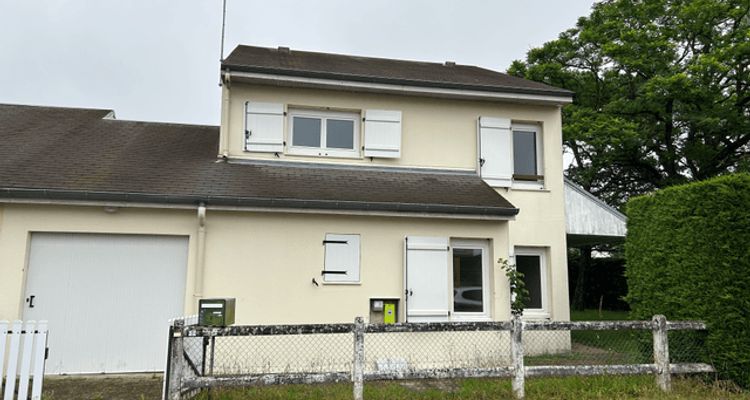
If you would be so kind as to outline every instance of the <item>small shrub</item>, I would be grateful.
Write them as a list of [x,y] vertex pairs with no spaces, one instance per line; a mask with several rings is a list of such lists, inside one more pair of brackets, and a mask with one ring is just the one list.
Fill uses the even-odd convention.
[[[735,174],[690,184],[668,188],[649,195],[634,198],[627,204],[628,232],[625,247],[626,261],[626,274],[629,290],[627,297],[633,318],[648,319],[655,314],[665,314],[668,319],[700,319],[706,322],[709,330],[703,346],[710,356],[721,377],[728,378],[746,388],[750,387],[750,174]],[[675,337],[675,349],[684,345],[685,339],[670,334],[670,338]]]

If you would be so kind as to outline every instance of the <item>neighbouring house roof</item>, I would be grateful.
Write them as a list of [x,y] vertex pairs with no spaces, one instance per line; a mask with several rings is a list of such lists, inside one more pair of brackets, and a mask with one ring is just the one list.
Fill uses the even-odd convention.
[[568,245],[573,246],[601,243],[618,243],[624,241],[626,234],[626,216],[569,179],[565,178],[564,183],[566,218],[566,232],[568,236]]
[[209,205],[257,207],[430,213],[468,215],[511,216],[517,214],[517,209],[474,174],[467,173],[359,167],[333,167],[285,162],[226,162],[217,160],[219,127],[130,121],[106,118],[112,110],[79,109],[12,105],[0,105],[0,200],[9,198],[195,204],[203,201]]
[[285,48],[270,48],[240,45],[222,62],[222,69],[226,70],[284,75],[313,78],[318,78],[439,88],[474,90],[490,92],[517,93],[571,97],[573,92],[559,88],[475,66],[446,63],[422,62],[292,50]]

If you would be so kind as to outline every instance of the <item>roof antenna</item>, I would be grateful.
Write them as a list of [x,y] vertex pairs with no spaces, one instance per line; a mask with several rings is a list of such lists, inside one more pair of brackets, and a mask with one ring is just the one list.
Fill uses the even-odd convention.
[[[223,0],[222,13],[222,26],[221,30],[220,59],[220,65],[224,60],[224,46],[225,36],[226,14],[226,6],[227,0]],[[221,74],[220,72],[219,86],[222,86]]]

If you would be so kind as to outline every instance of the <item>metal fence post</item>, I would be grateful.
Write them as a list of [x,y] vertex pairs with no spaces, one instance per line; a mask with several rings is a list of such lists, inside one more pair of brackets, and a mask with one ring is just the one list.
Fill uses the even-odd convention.
[[181,319],[177,319],[170,328],[169,362],[168,369],[168,379],[165,397],[168,400],[179,400],[181,397],[182,381],[186,366],[186,361],[184,355],[184,345],[182,335],[182,329],[185,322]]
[[654,324],[653,329],[653,350],[654,361],[656,368],[656,382],[660,389],[665,392],[669,392],[671,389],[670,361],[668,345],[667,326],[667,321],[665,315],[655,315],[652,319]]
[[511,335],[511,356],[513,372],[512,385],[512,389],[516,399],[524,399],[525,395],[524,380],[525,380],[524,361],[524,352],[522,339],[523,335],[523,321],[519,315],[514,315],[511,322],[512,326]]
[[353,331],[354,339],[354,350],[352,379],[353,383],[353,396],[354,400],[363,400],[364,362],[364,333],[365,329],[363,317],[356,317],[355,319]]

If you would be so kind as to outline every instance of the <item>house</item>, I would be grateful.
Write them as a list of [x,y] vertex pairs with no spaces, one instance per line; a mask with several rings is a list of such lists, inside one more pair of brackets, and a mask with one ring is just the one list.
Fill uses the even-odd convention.
[[221,65],[222,107],[220,127],[117,120],[113,111],[0,104],[0,319],[49,319],[51,328],[48,373],[125,372],[159,370],[163,367],[166,319],[195,312],[198,298],[236,297],[238,324],[350,322],[357,316],[382,319],[381,304],[392,306],[397,322],[509,320],[509,286],[500,262],[507,259],[525,273],[531,296],[525,318],[569,319],[560,106],[571,101],[571,92],[473,66],[381,59],[239,45]]

